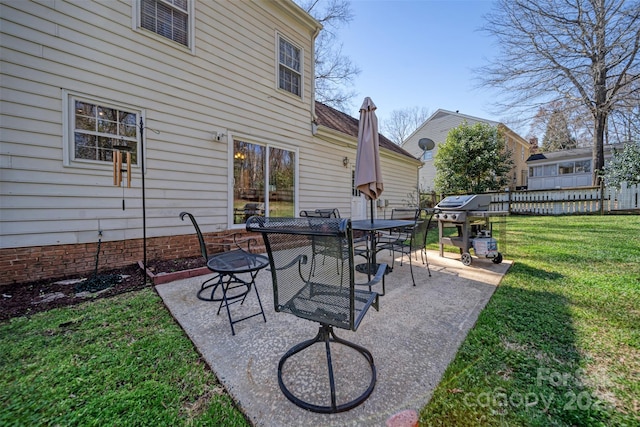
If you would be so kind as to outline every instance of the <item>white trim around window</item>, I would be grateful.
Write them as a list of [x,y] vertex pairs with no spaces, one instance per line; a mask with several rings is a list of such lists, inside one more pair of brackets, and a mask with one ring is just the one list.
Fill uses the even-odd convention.
[[278,90],[302,99],[304,91],[304,50],[299,46],[277,32],[276,33],[276,52],[275,65],[276,87]]
[[140,152],[141,142],[139,126],[140,119],[145,120],[145,111],[138,107],[86,95],[63,90],[62,94],[63,138],[63,166],[94,168],[112,168],[114,146],[124,145],[130,148],[133,156],[132,166],[137,168],[140,164]]
[[[188,50],[195,55],[195,29],[194,6],[195,0],[132,0],[132,29],[171,46]],[[143,26],[142,22],[143,16],[142,9],[145,5],[158,7],[167,12],[175,13],[179,15],[183,13],[187,14],[186,21],[186,29],[181,25],[176,22],[166,22],[164,26],[153,29],[148,29]],[[181,40],[182,36],[181,34],[182,30],[187,32],[185,39]],[[151,20],[160,23],[157,15]],[[173,18],[168,13],[167,19]],[[173,32],[177,29],[178,33]]]
[[[295,216],[299,208],[299,190],[300,176],[299,172],[300,154],[299,147],[259,137],[247,135],[242,133],[228,132],[227,138],[228,148],[228,165],[229,169],[228,192],[228,227],[231,229],[246,227],[244,223],[237,223],[235,220],[234,204],[236,197],[235,188],[237,183],[235,181],[234,159],[235,151],[235,141],[239,141],[250,145],[263,147],[266,151],[266,157],[263,171],[264,175],[263,179],[268,182],[270,174],[269,153],[271,149],[283,150],[292,153],[295,158],[293,174],[294,185],[293,188],[293,198],[292,215]],[[265,214],[273,216],[274,212],[274,208],[268,195],[264,200],[256,200],[265,203]]]

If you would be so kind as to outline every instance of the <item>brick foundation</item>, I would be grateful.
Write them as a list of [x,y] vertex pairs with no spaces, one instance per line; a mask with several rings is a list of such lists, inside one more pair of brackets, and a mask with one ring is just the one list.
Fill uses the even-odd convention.
[[[65,278],[93,272],[95,268],[96,254],[98,243],[93,243],[15,248],[0,249],[0,286],[15,283],[24,283],[42,279]],[[198,256],[201,252],[196,234],[147,238],[147,260],[164,260]],[[101,242],[99,258],[98,271],[104,271],[134,264],[143,258],[143,239],[132,239],[132,240]],[[213,253],[222,250],[222,246],[217,246],[212,243],[229,242],[229,232],[221,233],[205,233],[205,240],[208,244],[208,252]],[[261,237],[257,234],[256,239],[261,243]]]

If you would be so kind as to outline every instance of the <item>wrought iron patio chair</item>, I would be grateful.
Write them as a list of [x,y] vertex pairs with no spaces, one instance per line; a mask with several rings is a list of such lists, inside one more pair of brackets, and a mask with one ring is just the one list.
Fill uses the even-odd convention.
[[[378,310],[378,294],[370,288],[382,280],[386,267],[385,263],[381,265],[376,275],[367,283],[355,284],[352,232],[350,219],[318,218],[278,218],[252,217],[246,223],[247,230],[261,232],[268,252],[273,285],[275,311],[288,313],[321,324],[315,337],[297,344],[288,350],[281,358],[278,365],[278,383],[283,394],[296,405],[313,412],[332,413],[346,411],[359,405],[367,399],[374,389],[376,378],[376,370],[371,353],[364,347],[337,337],[334,328],[356,331],[371,305]],[[370,380],[364,391],[354,398],[336,392],[335,366],[332,361],[332,347],[338,344],[347,346],[366,359],[370,370]],[[295,389],[295,381],[284,381],[293,376],[305,376],[302,382],[308,385],[312,378],[305,377],[311,372],[287,368],[287,361],[294,355],[304,358],[316,352],[302,352],[313,345],[323,343],[325,347],[330,393],[326,396],[313,398],[306,387]],[[316,265],[312,273],[313,241],[318,237],[333,240],[336,247],[348,249],[338,251],[346,267],[341,274],[337,274],[333,266]]]
[[[377,251],[387,249],[392,251],[393,258],[391,268],[393,269],[395,262],[395,254],[399,252],[402,256],[400,260],[401,267],[404,255],[408,255],[412,280],[414,286],[416,285],[413,271],[412,254],[419,250],[421,255],[422,263],[426,265],[429,277],[431,277],[431,274],[428,262],[426,250],[426,242],[428,231],[433,214],[422,210],[418,210],[418,214],[415,218],[415,224],[407,229],[401,230],[387,238],[377,245]],[[417,253],[415,256],[417,262]],[[421,212],[425,213],[424,217]]]
[[[336,268],[338,269],[344,265],[338,261],[344,257],[339,252],[343,248],[335,247],[332,241],[326,239],[322,236],[317,236],[312,240],[313,248],[313,255],[311,261],[313,273],[315,265],[317,261],[317,255],[322,255],[323,264],[327,256],[336,259]],[[339,210],[334,208],[335,209],[328,209],[304,210],[300,211],[300,216],[306,218],[340,218]]]
[[[202,232],[194,216],[188,212],[180,212],[180,219],[184,221],[184,217],[188,216],[196,231],[202,256],[205,260],[208,268],[216,274],[203,282],[197,296],[200,300],[219,302],[217,314],[225,307],[231,327],[232,334],[235,335],[234,324],[252,317],[261,315],[266,323],[266,321],[259,294],[254,282],[258,271],[256,267],[262,263],[261,256],[252,253],[252,246],[257,245],[257,240],[252,237],[239,238],[243,233],[233,233],[223,237],[232,240],[231,242],[209,243],[209,245],[221,246],[223,250],[210,255]],[[238,303],[242,304],[253,287],[261,310],[250,315],[234,319],[229,308],[231,304]],[[245,273],[249,275],[249,280],[242,279],[239,275]]]
[[[391,220],[406,220],[415,221],[421,214],[421,209],[417,208],[393,208],[391,214]],[[411,231],[412,226],[400,228],[390,230],[392,234],[402,233],[403,232],[408,235]]]
[[338,208],[333,208],[331,209],[316,209],[312,211],[310,210],[304,210],[300,211],[300,217],[308,217],[331,218],[340,218],[340,214]]
[[[217,246],[223,251],[237,250],[252,253],[252,246],[257,246],[257,240],[252,237],[239,237],[243,234],[237,232],[224,236],[224,239],[232,240],[228,242],[206,242],[199,226],[194,216],[188,212],[182,212],[178,215],[183,222],[186,215],[194,226],[198,240],[201,254],[206,263],[218,253],[209,254],[207,246]],[[207,301],[220,301],[220,297],[215,296],[216,289],[218,285],[217,280],[219,279],[217,275],[202,283],[201,288],[197,295],[199,299]],[[209,297],[203,295],[210,289],[211,293]]]
[[[303,217],[338,218],[341,217],[338,208],[329,208],[327,209],[304,210],[300,211],[300,216]],[[360,256],[364,257],[368,259],[369,254],[369,250],[367,245],[368,239],[367,235],[362,233],[359,235],[353,235],[354,248],[354,252],[356,256]]]

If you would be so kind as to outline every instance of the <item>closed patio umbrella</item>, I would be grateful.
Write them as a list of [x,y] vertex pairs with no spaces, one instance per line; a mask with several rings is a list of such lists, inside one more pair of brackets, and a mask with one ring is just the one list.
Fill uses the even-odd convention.
[[364,194],[370,202],[371,222],[373,222],[374,204],[374,200],[380,197],[383,190],[383,182],[380,164],[379,147],[378,120],[375,113],[376,107],[371,98],[366,97],[360,109],[358,140],[356,159],[355,180],[356,188]]

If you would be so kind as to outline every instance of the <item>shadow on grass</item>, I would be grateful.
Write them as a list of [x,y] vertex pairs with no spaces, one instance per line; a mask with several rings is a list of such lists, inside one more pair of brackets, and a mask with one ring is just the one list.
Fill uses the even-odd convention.
[[569,298],[552,290],[548,283],[562,280],[561,274],[540,269],[521,263],[514,263],[509,272],[510,280],[503,282],[493,296],[445,373],[430,402],[421,412],[421,425],[463,426],[476,425],[520,425],[524,426],[573,425],[595,425],[608,422],[612,407],[597,394],[599,384],[589,383],[583,369],[583,355],[578,349]]

